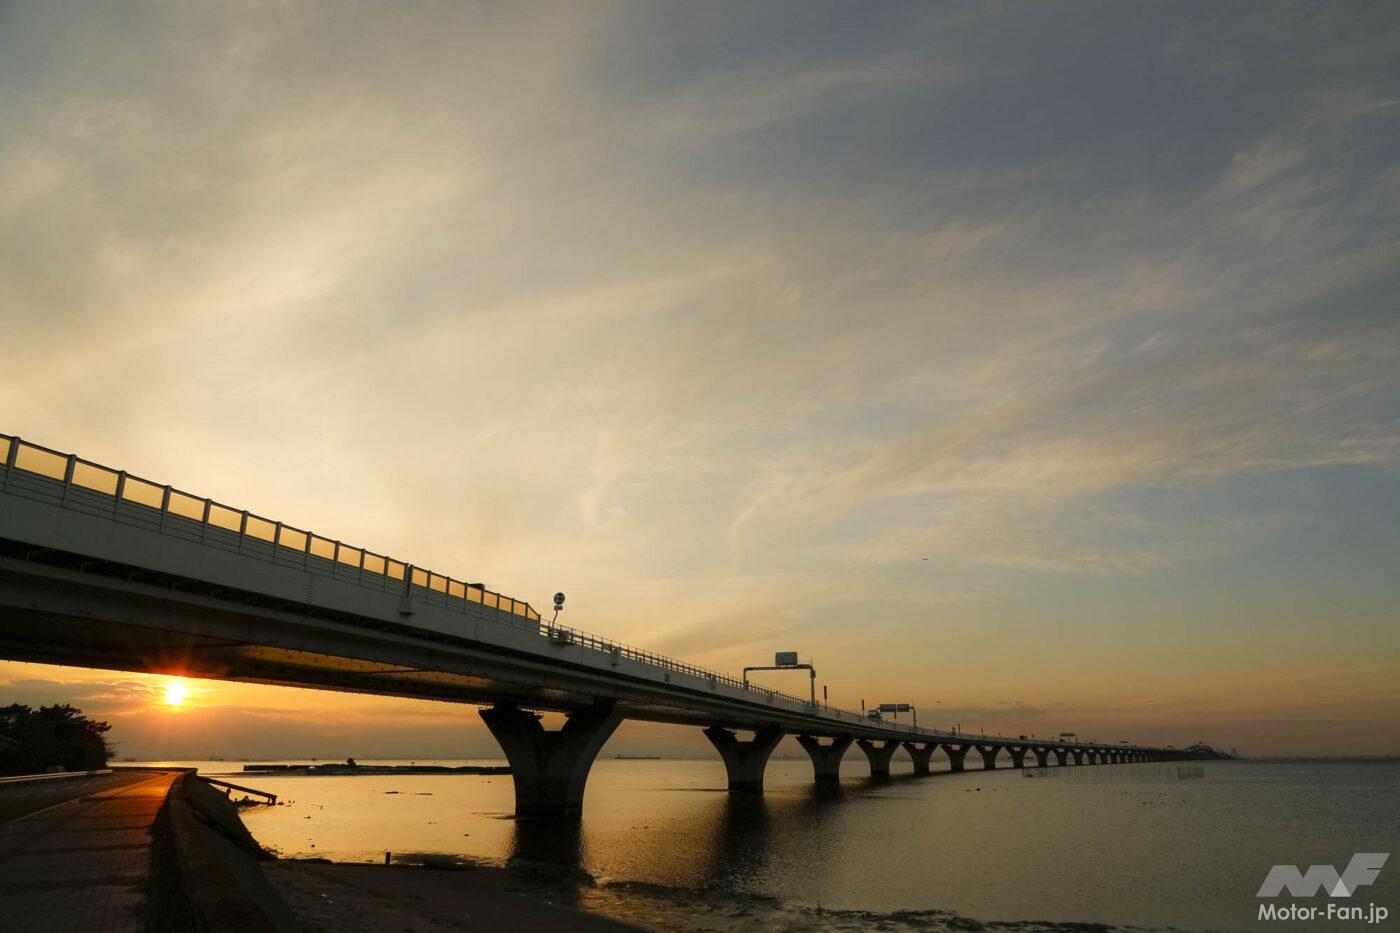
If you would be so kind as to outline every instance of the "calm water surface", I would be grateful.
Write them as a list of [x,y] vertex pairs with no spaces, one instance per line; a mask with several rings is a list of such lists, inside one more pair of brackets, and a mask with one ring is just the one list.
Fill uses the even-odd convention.
[[[917,777],[898,773],[885,784],[851,776],[835,788],[813,788],[807,760],[773,760],[763,797],[730,796],[718,761],[623,761],[600,758],[590,777],[583,821],[573,832],[544,823],[511,820],[512,786],[508,776],[297,777],[240,776],[232,780],[281,795],[288,806],[248,810],[244,819],[259,841],[286,857],[324,857],[339,861],[382,861],[387,849],[399,857],[445,855],[532,872],[549,896],[652,927],[675,929],[955,929],[1084,929],[1060,924],[1093,923],[1126,929],[1247,930],[1261,929],[1255,892],[1274,863],[1344,865],[1356,851],[1391,852],[1400,838],[1400,762],[1204,763],[1204,777],[1181,776],[1176,764],[1053,768],[1030,780],[1017,770]],[[1360,889],[1353,902],[1381,904],[1400,915],[1399,856],[1373,887]],[[1378,929],[1364,924],[1274,923],[1297,929]],[[239,766],[205,761],[200,773],[234,772]],[[857,775],[866,763],[853,753],[845,771]]]

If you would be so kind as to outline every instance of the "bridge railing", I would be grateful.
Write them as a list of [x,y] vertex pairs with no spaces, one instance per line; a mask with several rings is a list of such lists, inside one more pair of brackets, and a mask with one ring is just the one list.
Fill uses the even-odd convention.
[[[284,564],[288,557],[336,576],[354,575],[360,583],[387,591],[418,589],[465,605],[470,603],[537,624],[541,616],[527,602],[403,561],[175,488],[7,435],[0,435],[0,460],[5,466],[4,488],[8,489],[15,469],[63,483],[60,504],[84,511],[112,514],[148,511],[156,529],[186,537],[193,531],[201,543],[218,545],[236,544],[241,553],[265,557]],[[93,499],[111,500],[107,509]]]
[[624,658],[670,673],[684,674],[708,682],[711,687],[722,685],[799,711],[851,723],[927,736],[935,733],[902,723],[871,719],[855,712],[812,701],[585,632],[544,622],[529,603],[384,555],[275,520],[8,435],[0,434],[0,462],[4,469],[1,489],[10,491],[17,471],[59,482],[57,504],[90,514],[114,518],[184,539],[315,572],[387,592],[397,592],[538,634],[556,645],[576,645],[612,658]]
[[741,681],[729,676],[575,629],[546,624],[529,603],[452,577],[207,498],[8,435],[0,434],[0,464],[4,464],[4,488],[9,490],[15,470],[62,483],[58,504],[91,514],[132,519],[143,526],[215,546],[233,545],[240,553],[296,564],[384,591],[398,590],[450,608],[470,604],[497,611],[487,618],[536,633],[557,644],[577,644],[583,648],[757,693],[768,698],[812,707],[809,701]]

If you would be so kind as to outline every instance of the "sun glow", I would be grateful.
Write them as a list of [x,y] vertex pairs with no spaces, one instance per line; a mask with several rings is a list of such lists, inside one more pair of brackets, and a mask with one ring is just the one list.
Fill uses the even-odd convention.
[[186,688],[182,680],[174,680],[167,687],[165,695],[166,703],[171,706],[180,706],[184,701],[186,697]]

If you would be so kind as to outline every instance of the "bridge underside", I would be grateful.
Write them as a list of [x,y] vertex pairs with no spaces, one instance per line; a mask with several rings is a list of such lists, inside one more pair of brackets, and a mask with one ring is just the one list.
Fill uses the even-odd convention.
[[[481,714],[512,763],[519,815],[577,817],[590,764],[618,722],[625,718],[705,727],[726,763],[731,790],[759,790],[768,756],[784,735],[795,735],[812,756],[815,780],[836,780],[845,750],[859,737],[874,774],[887,774],[898,737],[878,723],[813,725],[812,717],[751,701],[740,703],[699,690],[639,679],[533,654],[383,619],[343,613],[121,564],[0,539],[0,657],[15,660],[353,692],[491,706]],[[953,770],[960,772],[967,749],[978,746],[991,767],[1002,741],[976,746],[943,743]],[[558,711],[570,717],[563,730],[546,732],[530,710]],[[910,750],[918,773],[925,773],[936,741]],[[733,731],[755,731],[752,743],[735,739]]]
[[486,705],[506,703],[545,711],[570,712],[610,701],[625,717],[678,724],[753,729],[769,724],[736,710],[731,721],[723,715],[669,704],[640,685],[632,689],[613,678],[589,684],[587,672],[567,671],[567,678],[532,659],[503,657],[499,649],[475,652],[469,642],[366,619],[339,617],[310,607],[275,604],[256,596],[114,565],[101,565],[48,551],[42,561],[0,555],[0,656],[11,660],[238,681]]

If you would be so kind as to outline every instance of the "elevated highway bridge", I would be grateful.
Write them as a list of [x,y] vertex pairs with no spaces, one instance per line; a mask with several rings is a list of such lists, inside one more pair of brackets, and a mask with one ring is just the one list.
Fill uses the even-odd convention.
[[[731,791],[760,790],[766,761],[784,735],[793,735],[811,757],[816,781],[837,780],[843,756],[853,742],[864,750],[873,775],[888,774],[891,757],[903,747],[923,774],[935,749],[942,746],[954,770],[962,770],[968,751],[977,750],[985,767],[995,767],[1002,753],[1018,768],[1030,757],[1035,766],[1156,761],[1193,756],[1177,749],[939,731],[880,719],[796,697],[544,620],[530,603],[404,561],[9,436],[0,435],[0,652],[4,659],[474,703],[512,767],[519,816],[569,816],[580,812],[588,770],[600,749],[623,718],[701,726],[725,761]],[[562,730],[544,730],[535,711],[558,711],[567,716]]]

